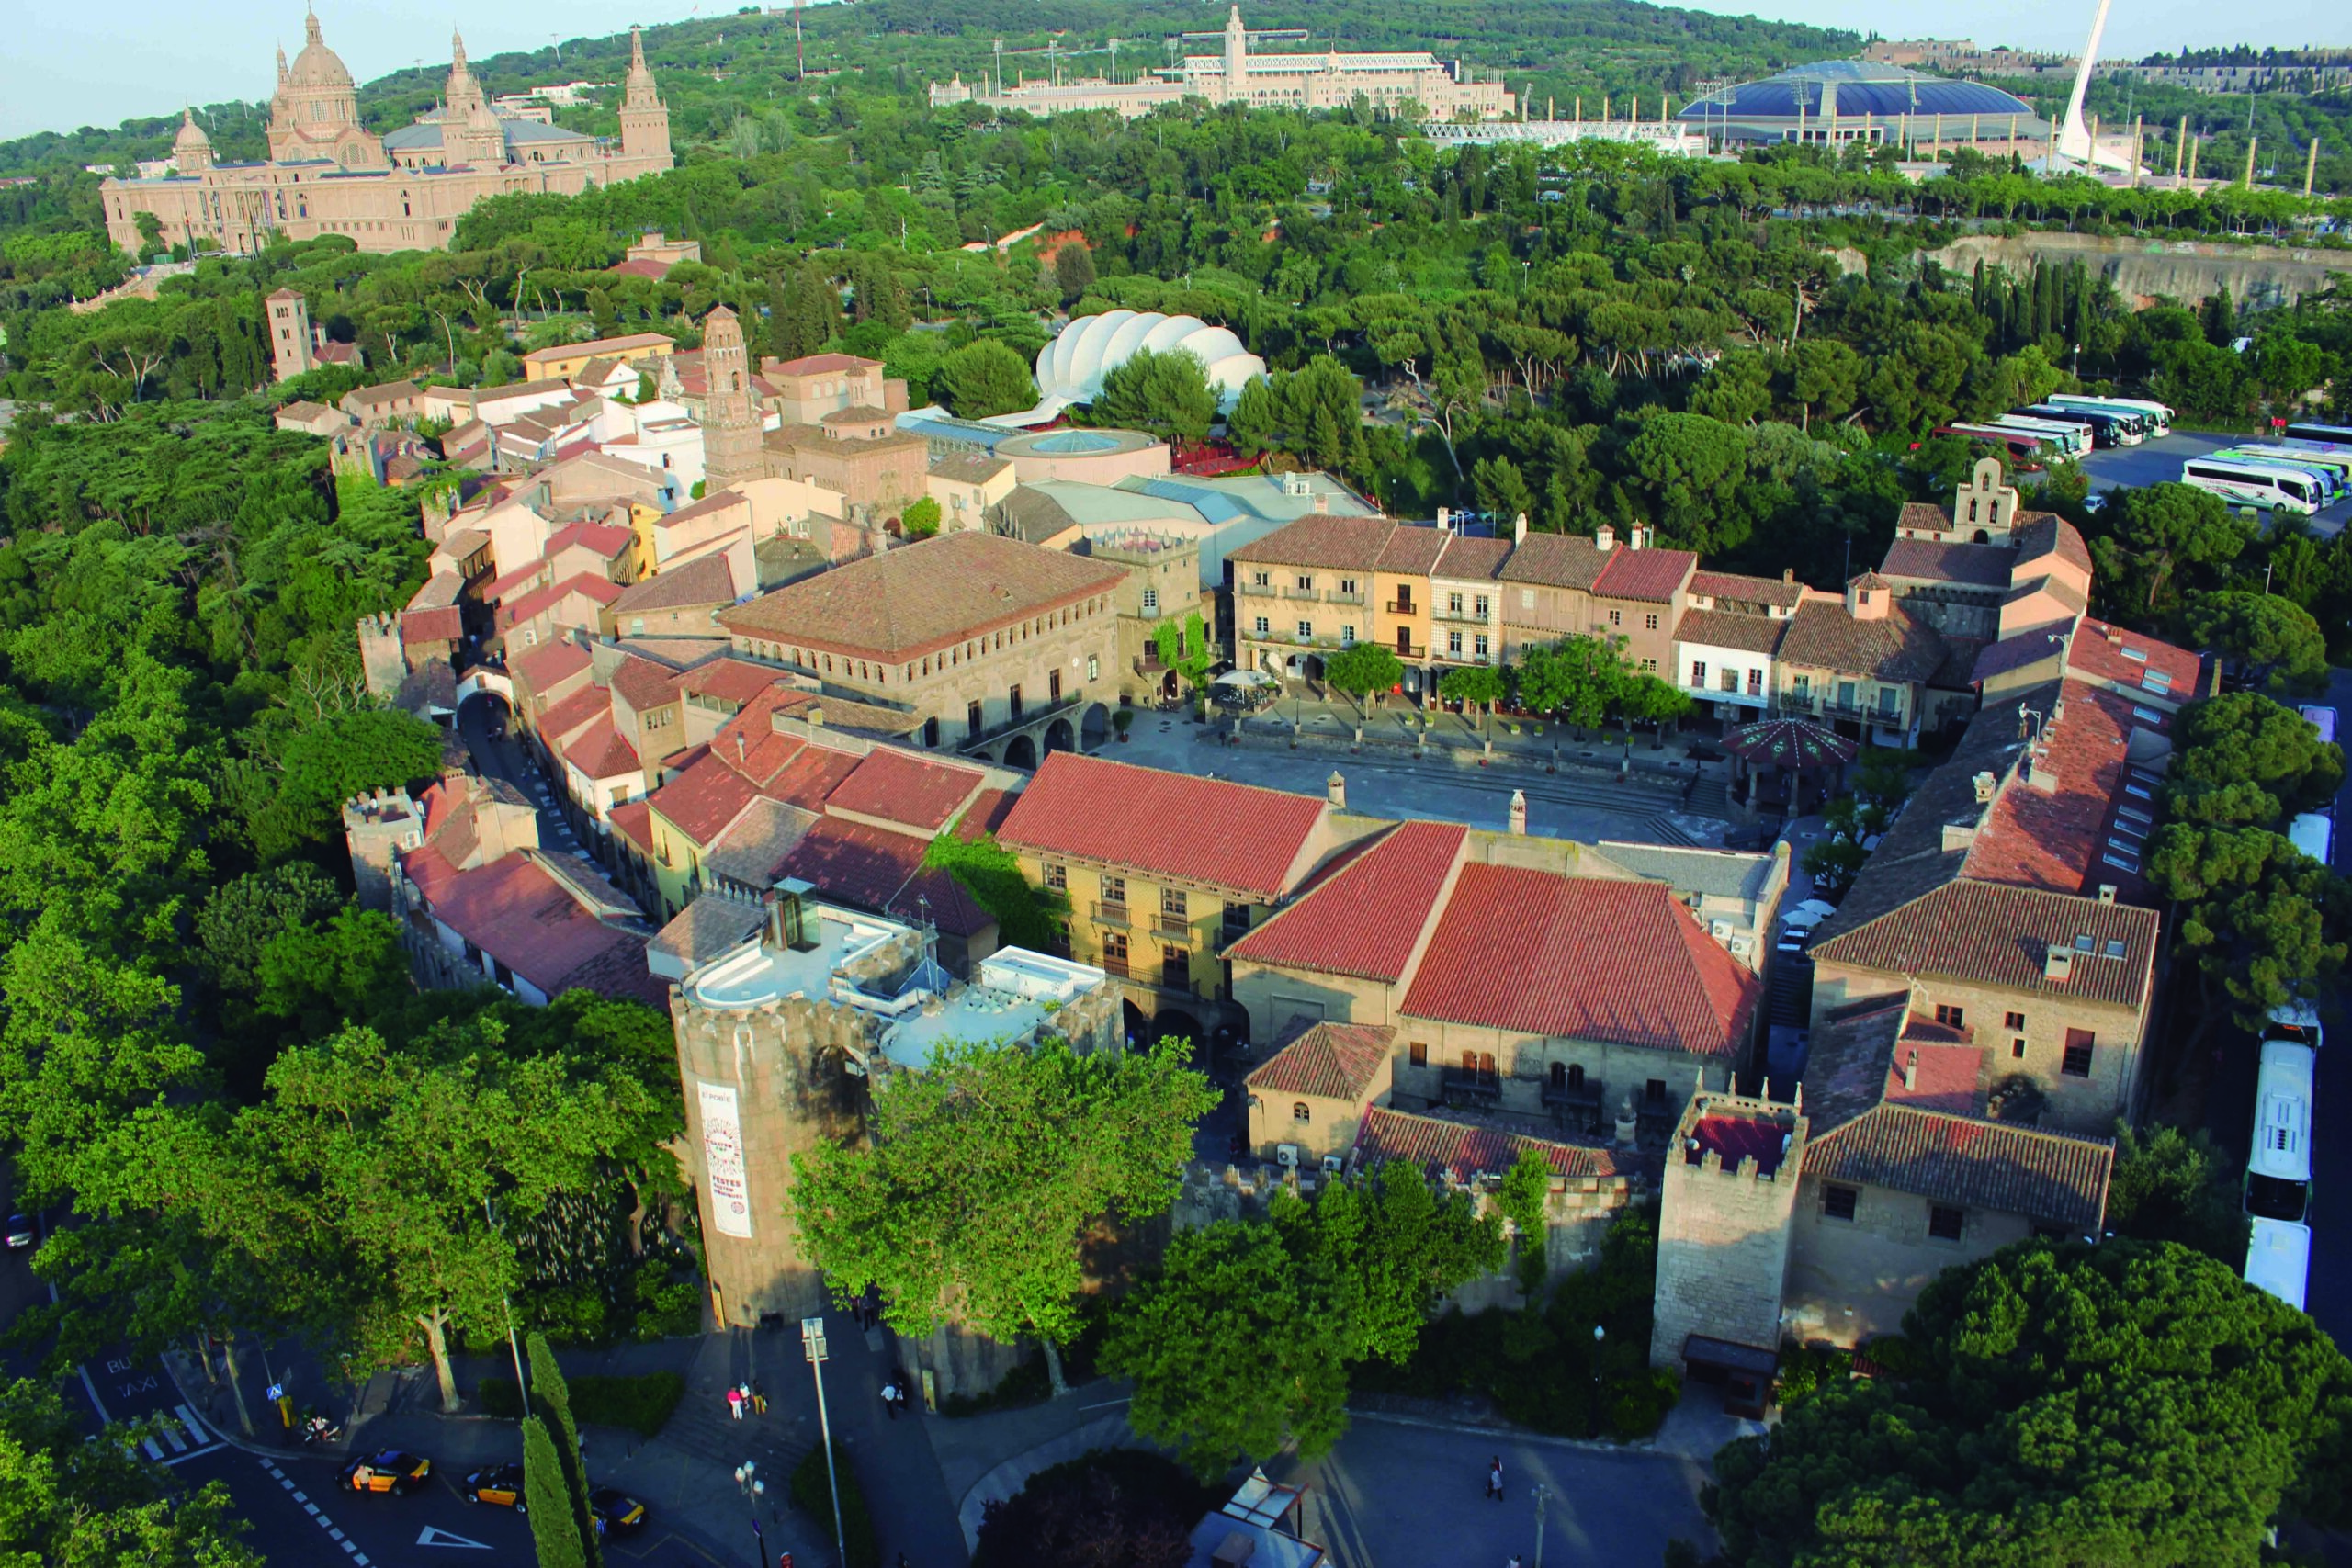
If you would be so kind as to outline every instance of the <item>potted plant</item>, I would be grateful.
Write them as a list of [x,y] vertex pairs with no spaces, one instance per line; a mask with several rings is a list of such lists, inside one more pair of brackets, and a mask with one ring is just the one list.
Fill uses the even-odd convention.
[[1118,741],[1124,743],[1129,740],[1129,731],[1132,727],[1135,716],[1133,710],[1128,708],[1119,708],[1113,713],[1112,721]]

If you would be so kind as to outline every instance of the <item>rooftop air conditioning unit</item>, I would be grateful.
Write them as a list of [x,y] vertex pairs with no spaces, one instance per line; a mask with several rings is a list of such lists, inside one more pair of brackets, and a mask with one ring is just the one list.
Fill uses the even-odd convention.
[[1716,919],[1710,921],[1709,931],[1711,938],[1720,943],[1727,943],[1731,938],[1734,927],[1728,919]]
[[1339,1155],[1326,1155],[1322,1160],[1322,1169],[1326,1174],[1336,1175],[1341,1171],[1344,1164],[1344,1157]]
[[1300,1163],[1300,1151],[1297,1145],[1287,1144],[1278,1145],[1276,1153],[1277,1163],[1284,1168],[1295,1169]]

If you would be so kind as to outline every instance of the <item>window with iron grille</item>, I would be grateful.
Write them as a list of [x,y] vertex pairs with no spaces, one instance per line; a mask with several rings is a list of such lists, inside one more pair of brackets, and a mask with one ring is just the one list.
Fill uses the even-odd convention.
[[1944,1205],[1929,1205],[1928,1234],[1932,1238],[1955,1242],[1963,1239],[1965,1214],[1963,1209]]
[[1837,1184],[1826,1184],[1824,1190],[1824,1213],[1826,1217],[1849,1222],[1853,1221],[1857,1213],[1858,1190],[1850,1186]]

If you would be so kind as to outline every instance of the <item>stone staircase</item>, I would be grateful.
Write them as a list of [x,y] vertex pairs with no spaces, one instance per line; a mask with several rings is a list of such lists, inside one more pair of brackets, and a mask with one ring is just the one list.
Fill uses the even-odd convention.
[[1809,1027],[1815,964],[1805,953],[1774,953],[1768,1019],[1769,1024],[1804,1030]]
[[1684,809],[1692,814],[1716,818],[1728,821],[1735,819],[1735,810],[1725,782],[1721,778],[1702,774],[1693,784]]
[[771,1404],[766,1416],[745,1415],[740,1422],[732,1418],[724,1396],[725,1383],[716,1377],[690,1376],[687,1393],[660,1434],[660,1443],[729,1472],[749,1461],[756,1461],[758,1476],[768,1483],[770,1495],[782,1499],[794,1466],[818,1446],[819,1431],[804,1365],[788,1369],[804,1372],[786,1396],[777,1385],[784,1371],[763,1380]]

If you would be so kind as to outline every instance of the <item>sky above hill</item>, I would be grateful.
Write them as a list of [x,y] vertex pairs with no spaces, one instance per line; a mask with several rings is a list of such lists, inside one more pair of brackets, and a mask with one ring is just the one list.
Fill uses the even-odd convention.
[[[274,47],[299,50],[304,35],[299,0],[191,9],[181,0],[116,0],[110,5],[19,6],[2,46],[11,89],[0,96],[0,138],[118,122],[127,117],[166,113],[184,103],[266,98],[272,88]],[[1959,11],[1945,6],[1890,6],[1874,0],[1701,0],[1696,8],[1884,33],[1888,36],[1969,36],[1981,44],[2072,51],[2086,35],[2096,0],[2051,5],[2030,0],[1988,0]],[[2290,46],[2316,42],[2329,8],[2301,0],[2251,0],[2223,7],[2204,0],[2123,0],[2110,18],[2102,53],[2112,56],[2236,43]],[[737,8],[729,1],[570,0],[560,9],[538,0],[460,0],[447,9],[465,30],[469,52],[478,57],[548,45],[558,27],[563,38],[604,36],[629,25],[725,15]],[[409,64],[447,61],[449,46],[439,17],[427,21],[401,0],[319,0],[326,39],[361,82]],[[2338,28],[2333,43],[2352,43],[2352,33]]]

